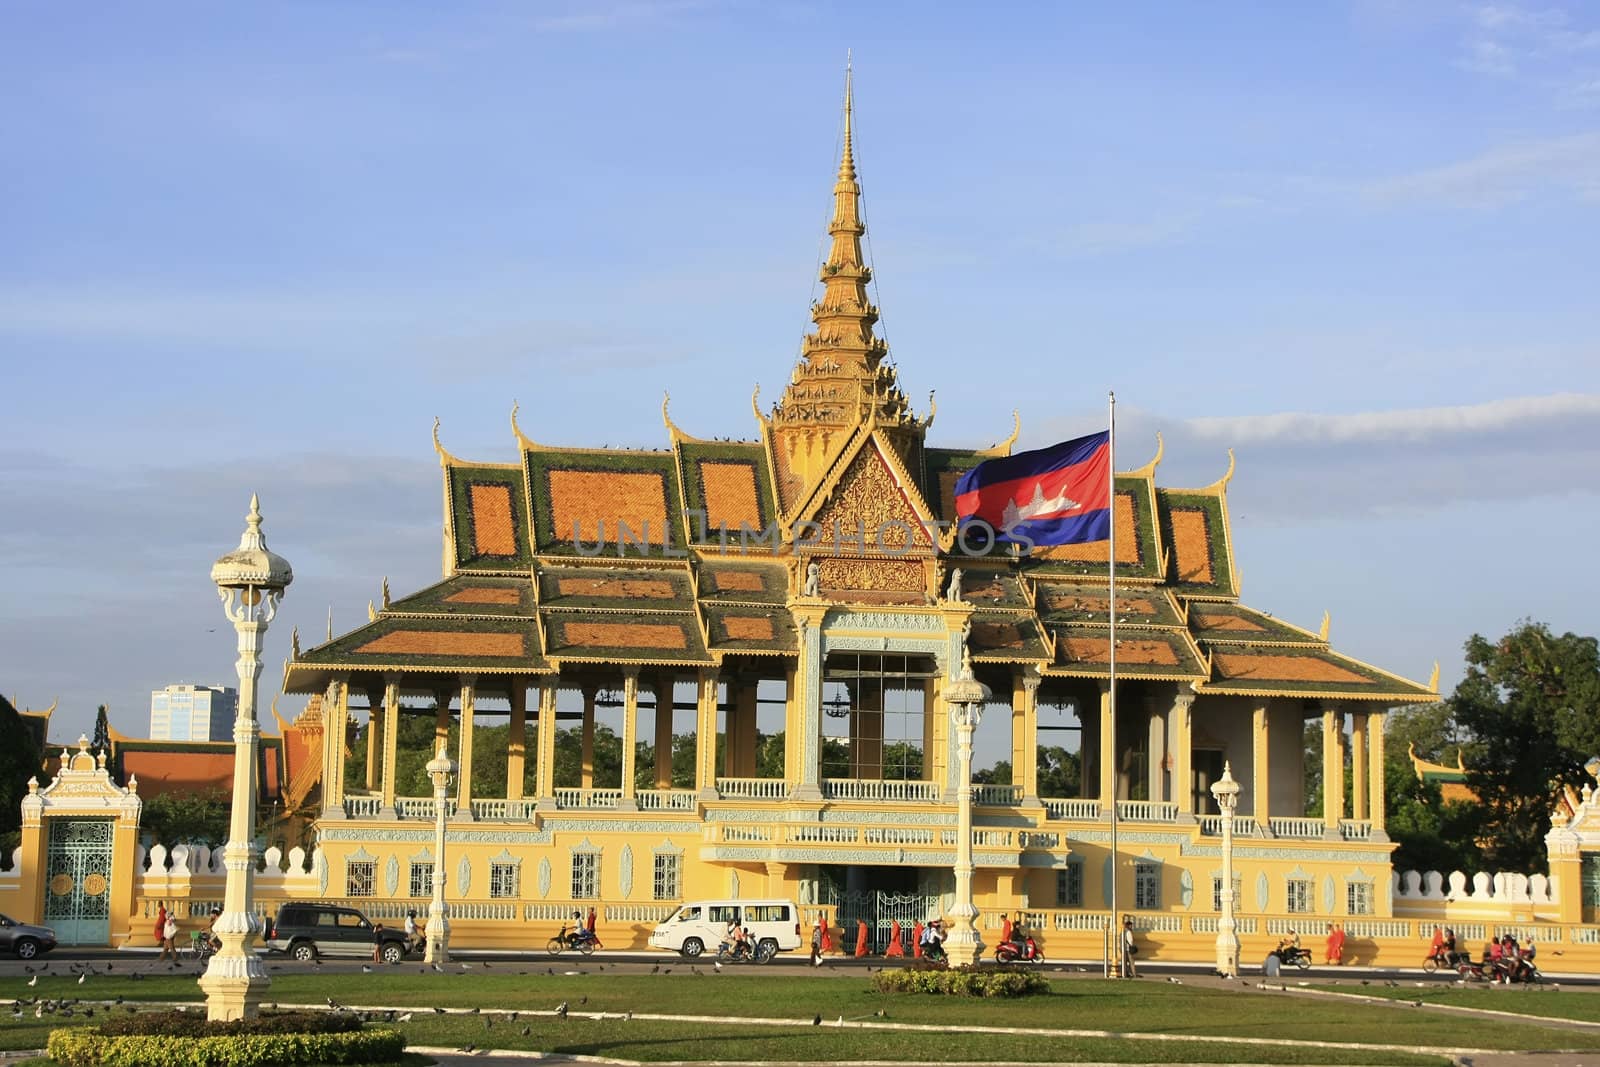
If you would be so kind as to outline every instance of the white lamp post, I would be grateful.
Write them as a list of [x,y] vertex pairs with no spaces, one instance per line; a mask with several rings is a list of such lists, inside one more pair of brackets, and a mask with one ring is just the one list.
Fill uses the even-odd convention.
[[972,900],[972,878],[974,867],[972,851],[972,797],[971,766],[974,731],[981,721],[983,707],[990,695],[990,689],[975,679],[971,664],[969,649],[964,649],[961,673],[946,689],[945,698],[951,709],[952,720],[957,732],[959,768],[957,854],[955,869],[955,901],[952,911],[953,924],[945,948],[950,961],[958,965],[975,965],[981,957],[984,947],[973,922],[978,914]]
[[446,810],[448,792],[458,766],[446,755],[446,742],[441,739],[436,756],[426,764],[425,769],[433,784],[436,804],[436,826],[435,857],[432,880],[432,895],[425,932],[425,961],[431,963],[448,962],[449,925],[444,897],[445,872]]
[[254,844],[257,792],[256,766],[259,732],[255,711],[262,639],[293,576],[289,562],[268,550],[262,532],[258,498],[253,494],[247,524],[238,549],[219,558],[210,572],[226,613],[238,635],[239,698],[234,727],[235,752],[229,838],[224,850],[226,877],[223,912],[213,927],[222,944],[198,983],[206,994],[208,1019],[228,1021],[254,1016],[270,979],[252,945],[260,929],[254,915],[253,898],[256,852]]
[[1231,764],[1225,762],[1223,777],[1210,787],[1221,813],[1222,841],[1222,883],[1221,900],[1222,910],[1216,942],[1216,968],[1218,973],[1230,977],[1237,977],[1240,945],[1236,932],[1232,866],[1232,835],[1234,815],[1241,787],[1231,775]]

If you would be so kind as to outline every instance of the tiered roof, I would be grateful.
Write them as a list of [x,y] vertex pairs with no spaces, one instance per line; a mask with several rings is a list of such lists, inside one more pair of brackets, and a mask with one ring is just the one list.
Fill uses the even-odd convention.
[[[964,555],[937,523],[953,524],[955,480],[986,458],[1010,454],[1021,424],[1001,444],[980,450],[925,447],[931,418],[912,414],[883,341],[873,334],[878,311],[867,298],[872,269],[863,261],[861,195],[854,159],[851,95],[847,76],[844,140],[820,299],[789,385],[768,414],[757,411],[757,440],[709,442],[674,426],[663,404],[668,447],[658,450],[556,448],[530,439],[511,412],[519,462],[473,463],[452,456],[434,436],[444,480],[444,581],[376,610],[364,627],[292,657],[285,690],[314,693],[341,672],[540,674],[588,663],[707,667],[744,657],[797,657],[797,627],[790,609],[815,562],[821,595],[844,606],[884,610],[925,605],[947,593],[948,573],[962,567],[961,599],[973,607],[970,643],[977,662],[1030,665],[1050,676],[1104,678],[1109,669],[1108,543],[1037,549],[1027,557]],[[1196,490],[1157,487],[1160,449],[1149,464],[1115,476],[1118,676],[1185,683],[1201,693],[1407,702],[1433,695],[1433,690],[1337,654],[1322,633],[1299,629],[1241,605],[1225,494],[1234,470]],[[856,526],[888,532],[881,546],[851,540]]]

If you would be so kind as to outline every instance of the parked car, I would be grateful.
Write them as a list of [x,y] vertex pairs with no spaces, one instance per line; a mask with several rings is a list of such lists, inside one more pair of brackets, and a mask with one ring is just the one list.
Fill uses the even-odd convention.
[[795,949],[801,944],[799,910],[792,902],[780,900],[725,900],[686,902],[666,920],[657,926],[649,938],[652,947],[675,951],[686,957],[696,957],[709,948],[714,950],[723,939],[729,922],[735,922],[748,929],[757,951],[757,958],[764,961],[778,951]]
[[[309,961],[325,957],[370,957],[373,953],[376,930],[374,924],[357,909],[333,905],[310,903],[289,903],[281,906],[275,919],[267,931],[265,941],[268,953],[283,953],[296,960]],[[401,925],[381,931],[381,959],[386,963],[398,963],[405,957],[410,947]]]
[[40,953],[49,951],[57,946],[57,936],[51,928],[19,922],[0,914],[0,951],[12,952],[20,959],[33,959]]

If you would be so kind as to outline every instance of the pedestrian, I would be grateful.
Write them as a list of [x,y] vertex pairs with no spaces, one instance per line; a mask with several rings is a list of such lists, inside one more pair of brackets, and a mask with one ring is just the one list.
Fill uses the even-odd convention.
[[1124,919],[1121,942],[1122,948],[1122,971],[1121,976],[1134,978],[1138,977],[1136,967],[1135,958],[1137,954],[1137,948],[1134,942],[1134,932],[1131,918]]
[[596,936],[596,931],[597,913],[595,907],[591,906],[588,910],[585,926],[585,930],[588,940],[592,941],[596,948],[603,947]]
[[162,930],[162,949],[160,959],[164,960],[170,957],[175,963],[178,959],[175,940],[179,931],[179,925],[173,912],[168,912]]
[[889,943],[885,952],[885,957],[904,957],[904,947],[902,943],[902,932],[899,920],[892,920]]
[[826,955],[831,953],[833,949],[832,937],[826,912],[819,912],[818,920],[821,931],[821,954]]
[[381,923],[374,924],[372,960],[375,963],[382,963],[382,950],[384,938],[384,925]]
[[1333,957],[1331,962],[1337,965],[1342,965],[1343,961],[1342,956],[1346,940],[1346,936],[1342,922],[1334,925],[1333,942]]
[[155,921],[153,931],[153,937],[156,944],[159,948],[164,939],[164,929],[167,917],[167,910],[163,901],[158,907],[158,912]]
[[923,958],[924,924],[920,919],[914,924],[913,933],[913,959],[919,959]]
[[864,920],[858,918],[858,935],[854,954],[858,959],[867,956],[869,948],[868,927]]
[[811,952],[810,956],[813,967],[821,964],[821,951],[822,923],[824,919],[823,913],[819,912],[817,919],[814,923],[811,938]]
[[417,946],[419,935],[419,930],[416,920],[416,910],[408,910],[404,925],[404,932],[406,939],[406,950],[408,954],[414,951]]

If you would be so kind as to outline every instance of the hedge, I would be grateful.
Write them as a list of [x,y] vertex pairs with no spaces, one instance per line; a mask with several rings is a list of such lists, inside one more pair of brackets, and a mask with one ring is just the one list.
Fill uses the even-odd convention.
[[405,1049],[404,1035],[394,1030],[365,1030],[340,1033],[249,1034],[236,1036],[209,1036],[180,1041],[151,1035],[108,1036],[93,1028],[52,1030],[47,1045],[47,1053],[56,1063],[80,1067],[103,1065],[110,1067],[289,1067],[301,1064],[361,1064],[399,1060]]
[[285,1034],[295,1033],[308,1034],[342,1033],[360,1029],[363,1021],[359,1015],[342,1012],[304,1011],[264,1012],[254,1017],[229,1021],[209,1021],[203,1013],[177,1011],[145,1012],[111,1018],[97,1028],[105,1036],[158,1036],[196,1038],[200,1037]]
[[873,978],[875,989],[885,993],[923,993],[971,997],[1010,998],[1050,993],[1050,983],[1040,975],[1030,971],[997,971],[963,967],[954,970],[911,968],[879,971]]

